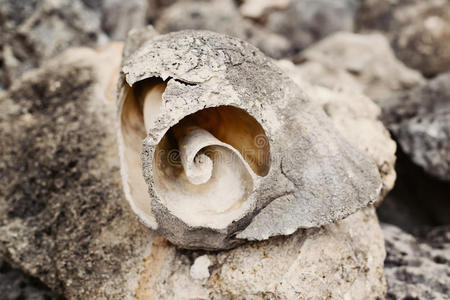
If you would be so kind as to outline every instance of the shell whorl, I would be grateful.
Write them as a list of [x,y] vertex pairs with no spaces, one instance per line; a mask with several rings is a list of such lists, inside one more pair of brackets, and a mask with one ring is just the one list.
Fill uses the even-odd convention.
[[[169,128],[153,152],[153,168],[152,181],[155,194],[171,213],[192,226],[203,226],[220,229],[225,227],[237,217],[240,209],[253,190],[256,175],[241,153],[247,153],[246,146],[251,145],[246,139],[254,139],[247,134],[241,134],[239,140],[235,139],[233,146],[220,140],[222,132],[231,133],[229,129],[221,130],[221,126],[227,126],[227,118],[233,118],[232,108],[217,107],[199,111],[191,115],[186,116],[175,125]],[[143,117],[146,130],[149,131],[155,120],[155,114],[158,110],[156,105],[163,94],[165,83],[160,83],[152,87],[144,88],[146,94],[142,95]]]
[[195,249],[228,249],[248,240],[263,240],[272,236],[291,234],[297,229],[321,226],[346,217],[376,200],[381,189],[381,180],[375,164],[368,156],[348,143],[337,131],[322,109],[307,98],[302,90],[256,48],[235,38],[204,31],[184,31],[160,36],[144,33],[145,41],[133,40],[132,46],[128,47],[122,68],[118,106],[119,120],[119,148],[124,189],[126,197],[133,209],[143,222],[180,247]]

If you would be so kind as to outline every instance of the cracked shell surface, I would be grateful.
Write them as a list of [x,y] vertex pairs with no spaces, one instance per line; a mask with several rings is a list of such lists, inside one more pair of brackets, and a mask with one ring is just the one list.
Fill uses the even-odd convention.
[[[127,198],[134,210],[148,226],[155,229],[175,244],[184,248],[224,249],[233,247],[247,240],[262,240],[277,235],[288,235],[300,228],[317,227],[341,219],[374,202],[378,197],[381,187],[381,180],[374,162],[364,153],[355,148],[339,134],[326,114],[304,94],[302,90],[269,59],[253,46],[236,38],[205,31],[182,31],[159,36],[155,33],[149,40],[133,43],[123,62],[118,103],[119,111],[119,141],[123,179]],[[221,163],[214,154],[197,151],[215,144],[234,152],[230,169],[235,173],[241,163],[242,175],[236,184],[230,185],[228,173],[217,170]],[[196,184],[188,178],[189,166],[198,167],[209,158],[213,163],[213,175],[206,183]],[[204,188],[212,179],[227,185],[202,202],[197,199],[206,193]],[[199,140],[207,146],[202,148],[191,142],[193,129],[207,131]],[[167,190],[181,190],[177,197],[168,196]],[[236,196],[237,186],[242,186],[243,193]],[[171,151],[178,153],[179,157],[170,158]],[[194,157],[194,161],[183,160],[183,157]],[[210,170],[203,174],[207,180]],[[215,142],[205,143],[210,138]],[[186,155],[192,150],[194,155]]]

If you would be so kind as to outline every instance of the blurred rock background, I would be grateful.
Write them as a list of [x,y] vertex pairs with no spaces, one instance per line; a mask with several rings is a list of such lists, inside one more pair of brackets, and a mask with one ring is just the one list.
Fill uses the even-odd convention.
[[[291,61],[310,81],[337,90],[351,87],[366,94],[381,107],[381,119],[397,142],[396,184],[377,209],[385,235],[387,255],[385,263],[385,274],[388,285],[387,299],[434,299],[448,297],[450,282],[450,30],[450,0],[210,0],[126,0],[0,0],[0,93],[10,88],[21,74],[40,66],[69,47],[78,46],[100,47],[112,40],[123,40],[130,29],[151,24],[162,33],[185,29],[205,29],[233,35],[254,44],[270,57]],[[60,299],[36,280],[11,268],[5,261],[0,261],[0,287],[3,299]],[[336,77],[348,83],[344,86],[336,85]],[[392,172],[386,169],[386,176]]]

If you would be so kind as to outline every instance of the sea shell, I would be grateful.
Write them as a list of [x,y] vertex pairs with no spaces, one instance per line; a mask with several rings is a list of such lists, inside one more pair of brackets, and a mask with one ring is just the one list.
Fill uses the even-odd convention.
[[320,226],[341,219],[374,202],[380,191],[381,183],[377,167],[366,155],[349,144],[336,130],[321,108],[312,103],[296,84],[290,79],[269,59],[253,46],[236,38],[205,31],[183,31],[160,36],[150,28],[132,33],[125,49],[118,95],[119,145],[124,191],[132,208],[146,225],[156,230],[179,247],[194,249],[225,249],[233,247],[247,240],[263,240],[275,235],[291,234],[298,229]]

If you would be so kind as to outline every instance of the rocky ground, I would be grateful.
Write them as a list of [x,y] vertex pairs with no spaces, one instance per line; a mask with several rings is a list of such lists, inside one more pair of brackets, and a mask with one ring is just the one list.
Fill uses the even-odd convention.
[[[388,299],[448,299],[450,282],[450,114],[450,0],[390,0],[280,0],[276,1],[232,0],[136,0],[130,1],[108,0],[0,0],[0,99],[28,107],[0,115],[0,121],[21,134],[7,137],[22,143],[16,150],[21,156],[10,166],[0,160],[0,179],[15,173],[12,183],[26,183],[27,190],[13,189],[8,181],[8,195],[0,195],[15,205],[8,207],[5,219],[0,220],[0,229],[7,233],[0,240],[3,246],[13,243],[0,263],[0,288],[4,299],[61,299],[60,293],[71,297],[86,274],[67,275],[77,269],[76,260],[69,259],[63,248],[77,251],[76,243],[87,243],[79,257],[90,257],[94,254],[114,257],[115,251],[138,252],[142,250],[128,248],[121,244],[109,244],[104,248],[76,232],[76,226],[90,226],[89,222],[78,224],[63,219],[78,215],[77,209],[86,210],[80,220],[94,220],[97,216],[88,212],[92,206],[125,229],[125,217],[131,212],[113,201],[106,206],[99,198],[121,193],[116,180],[97,182],[102,174],[80,174],[82,167],[67,157],[73,155],[84,157],[87,162],[98,154],[93,150],[108,146],[91,144],[92,150],[85,153],[75,147],[59,149],[61,162],[39,155],[38,149],[58,152],[56,142],[32,149],[51,138],[61,142],[74,136],[88,141],[93,133],[111,145],[108,128],[97,127],[95,114],[84,124],[77,122],[76,114],[91,114],[69,104],[59,107],[55,100],[67,92],[75,100],[89,99],[96,93],[86,87],[92,80],[89,69],[66,67],[53,77],[48,71],[57,64],[53,58],[73,46],[104,47],[112,41],[123,41],[129,29],[151,24],[162,33],[183,29],[207,29],[235,36],[250,42],[274,59],[307,91],[316,98],[344,136],[366,152],[375,160],[383,181],[383,199],[379,199],[377,211],[382,227],[387,255],[384,265]],[[374,240],[378,238],[377,225],[369,211],[337,227],[332,226],[321,229],[334,238],[343,239],[369,251],[360,234],[351,238],[345,227],[348,222],[356,222],[373,229]],[[383,285],[376,270],[382,251],[374,245],[375,261],[371,264],[358,255],[352,263],[365,263],[371,279],[347,272],[362,287],[372,284],[378,288],[372,295],[378,295]],[[197,255],[160,250],[183,271],[179,278],[167,274],[159,289],[169,288],[178,280],[186,280],[191,262]],[[279,247],[285,250],[290,263],[298,261],[292,251],[302,249],[313,260],[312,248],[329,243],[326,238],[316,244],[298,246],[280,239]],[[117,260],[107,258],[100,272],[114,274],[133,269],[135,261],[129,261],[120,268]],[[72,203],[59,192],[61,185],[81,199],[89,192],[96,195],[91,203]],[[237,288],[247,288],[240,285],[235,270],[221,269],[215,272]],[[231,262],[238,264],[239,253],[211,257],[214,267]],[[71,129],[58,124],[58,118],[47,120],[49,112],[64,119],[71,115]],[[46,260],[40,249],[51,249],[57,259]],[[109,229],[101,230],[99,224],[98,239],[108,241]],[[46,214],[33,218],[47,206],[59,215]],[[46,217],[53,226],[40,227],[39,217]],[[90,52],[73,52],[91,59],[93,64],[96,56]],[[95,125],[96,130],[79,134],[77,129]],[[97,272],[86,261],[82,272]],[[117,164],[111,163],[105,172],[117,172]],[[133,230],[141,237],[144,230],[136,224]],[[4,152],[5,147],[0,150],[2,158],[11,156],[14,152]],[[273,293],[257,284],[256,292]],[[100,190],[108,185],[112,194],[104,195]],[[36,128],[44,129],[48,136],[42,138]],[[23,243],[34,245],[30,251],[23,250]],[[386,130],[380,119],[398,144],[392,143]],[[68,163],[63,175],[58,173],[63,163]],[[320,240],[322,235],[314,231],[308,234]],[[208,289],[199,283],[199,294]],[[60,77],[68,81],[62,90]],[[105,279],[94,278],[99,287]],[[41,201],[43,197],[52,199],[51,204]],[[286,283],[300,278],[287,276]],[[21,239],[27,234],[33,234],[33,239]],[[162,243],[156,242],[162,250],[168,248]],[[79,81],[68,80],[74,73]],[[27,162],[27,154],[36,158]],[[53,293],[39,279],[58,293]],[[166,266],[161,266],[168,273],[172,270]],[[328,257],[338,261],[344,257]],[[70,265],[61,265],[65,258]],[[16,228],[26,229],[30,232],[21,232]],[[232,292],[223,290],[220,295]],[[20,172],[27,172],[23,179]],[[268,262],[266,268],[274,267]]]

